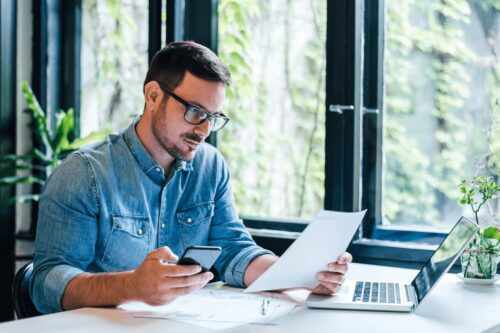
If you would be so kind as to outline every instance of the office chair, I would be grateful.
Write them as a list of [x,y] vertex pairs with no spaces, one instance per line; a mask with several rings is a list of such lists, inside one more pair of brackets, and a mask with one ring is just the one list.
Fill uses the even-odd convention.
[[30,297],[29,288],[32,275],[33,268],[33,264],[34,263],[30,262],[18,270],[16,274],[14,279],[12,293],[14,304],[14,308],[18,319],[27,318],[42,315],[35,307]]

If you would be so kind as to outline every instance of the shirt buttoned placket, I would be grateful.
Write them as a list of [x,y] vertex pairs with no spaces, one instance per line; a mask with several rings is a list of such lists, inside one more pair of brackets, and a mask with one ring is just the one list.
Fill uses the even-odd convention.
[[[167,238],[166,231],[166,224],[165,222],[167,214],[167,197],[168,185],[172,183],[177,175],[177,174],[181,169],[182,165],[179,161],[175,161],[174,168],[172,168],[162,185],[160,193],[158,212],[157,230],[160,230],[157,234],[157,247],[162,245]],[[157,167],[163,173],[163,168]]]

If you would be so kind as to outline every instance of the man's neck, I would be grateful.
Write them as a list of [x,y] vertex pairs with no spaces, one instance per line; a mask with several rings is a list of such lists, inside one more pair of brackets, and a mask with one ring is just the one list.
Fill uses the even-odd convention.
[[[149,122],[145,121],[142,117],[137,124],[135,129],[138,137],[141,142],[145,148],[153,158],[164,170],[164,174],[167,175],[175,162],[175,158],[166,152],[164,148],[159,144],[154,136],[151,128],[147,128]],[[142,116],[145,117],[145,115]]]

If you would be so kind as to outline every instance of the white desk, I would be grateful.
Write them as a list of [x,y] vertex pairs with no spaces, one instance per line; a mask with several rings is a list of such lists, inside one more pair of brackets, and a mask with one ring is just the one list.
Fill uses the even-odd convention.
[[[300,291],[289,294],[302,305],[279,326],[247,325],[222,332],[246,332],[250,333],[281,332],[304,332],[309,333],[322,332],[428,332],[482,332],[500,323],[500,283],[490,286],[465,286],[454,274],[447,274],[414,313],[399,313],[309,309],[302,306],[308,293]],[[119,332],[169,332],[192,333],[213,331],[200,327],[167,320],[134,318],[124,312],[114,309],[85,308],[83,309],[0,324],[0,333],[47,332],[55,333],[62,332],[104,332],[108,333]],[[357,264],[352,264],[348,277],[355,278],[389,279],[410,281],[417,272],[412,270]],[[494,330],[500,332],[500,327]]]

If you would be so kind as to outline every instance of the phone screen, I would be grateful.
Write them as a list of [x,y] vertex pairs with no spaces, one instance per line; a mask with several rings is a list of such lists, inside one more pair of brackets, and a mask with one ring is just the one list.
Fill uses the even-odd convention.
[[221,248],[212,246],[189,246],[176,264],[181,265],[200,265],[204,272],[209,270],[213,265],[221,252]]

